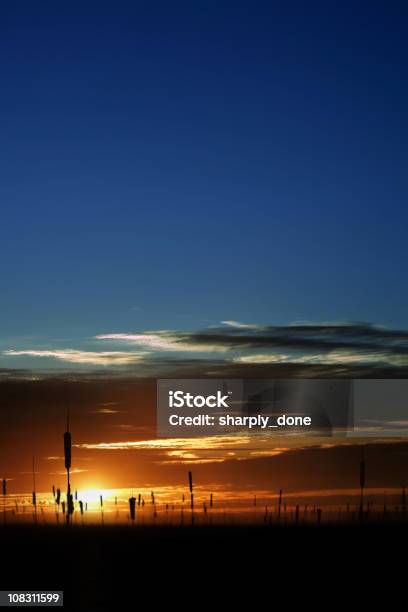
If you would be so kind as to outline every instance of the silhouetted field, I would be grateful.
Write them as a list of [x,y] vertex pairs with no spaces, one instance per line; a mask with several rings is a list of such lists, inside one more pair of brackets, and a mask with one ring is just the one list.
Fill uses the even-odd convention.
[[67,527],[63,528],[8,525],[0,528],[1,553],[4,562],[1,574],[1,589],[64,590],[65,608],[80,610],[135,609],[142,607],[147,609],[202,606],[210,608],[223,606],[242,606],[244,600],[254,604],[261,597],[273,599],[278,592],[292,596],[295,592],[318,593],[328,585],[332,589],[345,588],[350,577],[359,575],[361,566],[367,568],[374,559],[372,579],[381,566],[381,561],[395,559],[395,549],[405,540],[408,530],[405,524],[372,524],[368,525],[330,526],[245,526],[136,527]]

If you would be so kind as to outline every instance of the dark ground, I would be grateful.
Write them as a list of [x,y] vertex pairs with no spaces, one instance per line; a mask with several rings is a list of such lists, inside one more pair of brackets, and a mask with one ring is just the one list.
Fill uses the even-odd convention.
[[64,590],[64,608],[79,610],[99,610],[199,608],[226,609],[248,607],[274,608],[282,598],[288,606],[296,602],[316,604],[327,596],[335,603],[354,600],[355,588],[371,592],[384,588],[385,568],[394,572],[394,590],[405,588],[398,578],[398,568],[405,570],[405,554],[408,530],[407,525],[341,527],[318,526],[310,527],[133,527],[58,528],[14,526],[0,526],[0,536],[2,565],[0,583],[0,590]]

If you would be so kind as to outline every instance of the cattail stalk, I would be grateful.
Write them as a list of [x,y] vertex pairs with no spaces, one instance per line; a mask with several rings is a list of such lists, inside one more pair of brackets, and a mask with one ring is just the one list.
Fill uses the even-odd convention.
[[103,502],[103,497],[101,493],[100,495],[100,500],[101,518],[101,525],[105,524],[104,523],[104,519]]
[[59,523],[59,508],[61,500],[61,490],[58,488],[56,491],[55,497],[56,511],[56,519],[58,525]]
[[68,505],[66,519],[68,525],[70,520],[71,508],[73,511],[73,505],[71,493],[70,479],[71,457],[71,449],[72,445],[71,438],[71,434],[69,430],[69,408],[67,414],[67,430],[64,434],[64,452],[65,466],[67,473],[67,499]]
[[136,517],[136,498],[132,495],[131,499],[130,497],[129,500],[129,504],[130,518],[132,522],[133,525]]
[[34,510],[34,520],[36,524],[37,522],[37,509],[36,488],[35,467],[35,459],[33,455],[32,462],[33,486],[32,501],[32,502]]

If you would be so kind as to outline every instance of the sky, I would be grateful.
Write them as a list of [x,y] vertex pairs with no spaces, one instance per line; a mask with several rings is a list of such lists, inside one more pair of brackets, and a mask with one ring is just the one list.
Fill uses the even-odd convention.
[[[73,442],[71,480],[73,490],[79,490],[79,500],[88,495],[98,508],[100,490],[127,489],[118,493],[127,501],[131,490],[142,491],[150,503],[150,490],[155,490],[158,501],[180,502],[182,492],[188,495],[188,471],[192,469],[198,501],[211,491],[215,493],[217,505],[235,499],[235,503],[251,500],[254,493],[261,499],[275,499],[280,487],[298,503],[329,503],[342,497],[342,503],[358,501],[360,460],[362,439],[330,438],[313,435],[260,436],[259,432],[246,436],[212,436],[193,438],[157,438],[155,429],[156,411],[155,384],[152,380],[128,379],[88,381],[52,379],[40,381],[2,381],[0,403],[0,476],[6,480],[9,496],[30,494],[32,490],[32,457],[35,456],[36,486],[41,495],[47,494],[49,502],[52,485],[65,491],[66,483],[63,449],[63,433],[66,427],[66,409],[70,407],[70,427]],[[385,491],[399,497],[407,472],[408,450],[406,438],[385,438],[378,432],[364,439],[368,494],[382,505]],[[14,505],[14,498],[10,497],[8,503]]]
[[406,327],[407,193],[407,6],[401,2],[292,2],[288,3],[240,2],[132,2],[68,4],[19,2],[2,4],[0,11],[1,206],[0,243],[1,310],[0,325],[0,368],[53,368],[62,361],[54,355],[27,355],[27,351],[79,350],[79,360],[62,360],[64,367],[83,366],[83,352],[118,352],[116,357],[91,356],[92,365],[121,364],[121,353],[130,349],[121,342],[100,342],[96,336],[166,330],[202,330],[229,321],[260,325],[285,326],[294,322],[363,321],[398,329]]
[[[73,440],[73,486],[85,492],[124,487],[154,487],[160,497],[186,489],[186,472],[192,468],[198,497],[211,490],[221,497],[275,494],[282,486],[289,495],[352,499],[359,489],[360,438],[260,440],[166,440],[156,436],[155,376],[236,377],[408,377],[407,262],[407,42],[408,8],[403,2],[114,2],[21,2],[0,5],[0,316],[0,469],[10,494],[31,493],[33,454],[39,493],[50,492],[52,484],[65,488],[62,436],[69,407]],[[372,409],[366,415],[367,486],[382,500],[385,488],[399,496],[406,469],[406,419],[389,421],[401,436],[384,440]]]

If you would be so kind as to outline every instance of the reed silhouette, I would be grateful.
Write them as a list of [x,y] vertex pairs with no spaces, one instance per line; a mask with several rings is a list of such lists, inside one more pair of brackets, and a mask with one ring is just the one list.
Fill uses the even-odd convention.
[[[193,474],[190,469],[187,474],[187,483],[180,502],[171,499],[158,503],[156,493],[150,490],[151,511],[145,512],[145,492],[132,493],[128,500],[130,525],[165,524],[171,526],[185,525],[184,517],[187,489],[190,496],[190,508],[191,525],[222,525],[232,524],[237,521],[242,524],[255,524],[259,523],[274,527],[326,525],[331,524],[395,524],[407,521],[406,484],[402,484],[399,499],[394,495],[387,504],[387,493],[384,492],[383,500],[367,499],[366,488],[367,460],[364,446],[362,446],[357,481],[359,492],[358,504],[356,498],[345,503],[323,508],[305,503],[301,506],[295,495],[286,493],[283,500],[283,488],[278,489],[277,493],[266,494],[264,499],[256,493],[249,492],[247,500],[243,507],[237,509],[220,495],[218,503],[214,504],[214,493],[194,486]],[[59,525],[60,510],[67,526],[77,522],[84,524],[84,517],[88,510],[88,501],[81,500],[78,489],[72,494],[71,472],[72,468],[72,437],[70,429],[70,414],[67,410],[67,427],[63,435],[64,459],[67,481],[66,500],[62,500],[61,489],[53,484],[49,500],[37,492],[35,458],[32,458],[32,472],[33,488],[31,498],[34,524],[37,525],[39,512],[42,524],[47,520],[47,509],[54,511],[56,525]],[[29,503],[23,495],[19,501],[16,496],[8,505],[7,479],[3,476],[2,483],[3,511],[3,523],[6,524],[8,515],[11,521],[22,521]],[[120,501],[117,494],[105,498],[101,492],[98,499],[99,507],[100,525],[105,525],[105,507],[107,524],[113,524],[108,518],[113,515],[117,525],[120,518],[120,509],[125,500]],[[97,509],[91,502],[91,512],[97,517]],[[258,509],[258,502],[265,510]],[[294,503],[289,503],[292,496]]]

